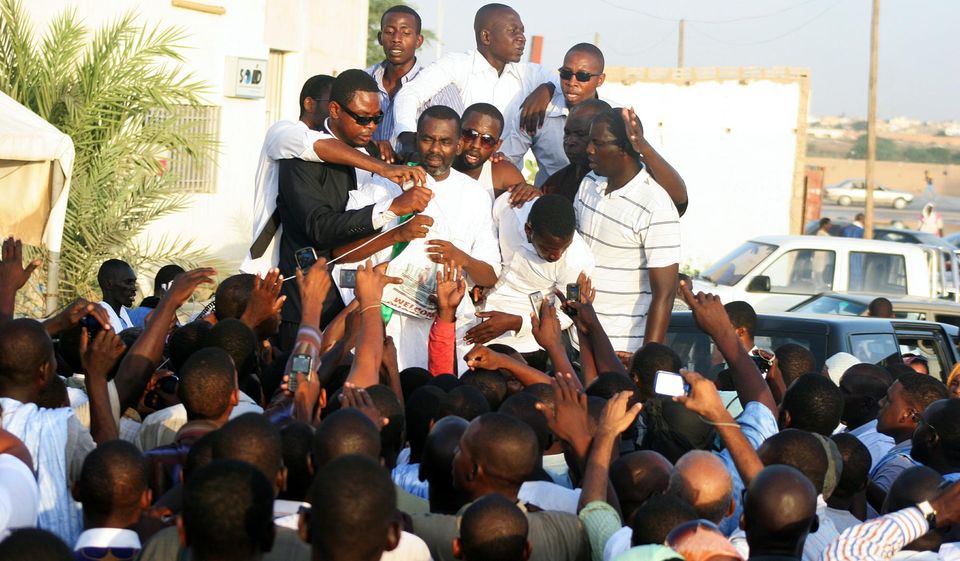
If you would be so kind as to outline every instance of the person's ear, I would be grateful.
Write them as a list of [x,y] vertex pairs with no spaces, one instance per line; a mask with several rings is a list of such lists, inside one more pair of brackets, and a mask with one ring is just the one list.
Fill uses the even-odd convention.
[[498,151],[500,148],[503,142],[503,140],[501,137],[497,142],[494,148],[494,152]]
[[179,539],[180,546],[184,548],[190,546],[189,541],[185,529],[182,515],[177,517],[177,521],[176,525]]
[[739,518],[739,524],[738,525],[740,529],[745,531],[747,527],[747,523],[745,517],[745,511],[740,513],[741,514]]
[[728,508],[728,510],[725,516],[726,517],[732,516],[736,510],[736,502],[732,497],[731,499]]
[[327,405],[327,393],[325,388],[321,388],[318,401],[319,406],[321,410],[326,409]]
[[417,49],[419,49],[422,45],[424,41],[424,37],[422,34],[418,34],[415,47]]
[[528,539],[525,543],[524,548],[522,555],[522,561],[528,561],[532,554],[533,547],[531,542]]
[[401,529],[401,525],[399,519],[395,519],[389,527],[386,538],[386,544],[385,551],[393,551],[398,547],[401,537],[402,530]]
[[532,225],[528,222],[527,221],[524,225],[524,230],[528,242],[531,241],[533,233]]
[[139,508],[142,510],[148,510],[152,504],[153,494],[151,489],[147,488],[141,493]]
[[240,392],[239,388],[234,388],[234,389],[231,395],[231,404],[234,408],[238,405],[239,401],[239,392]]
[[[37,373],[36,380],[37,386],[41,391],[46,388],[53,376],[56,375],[55,367],[55,363],[51,363],[50,361],[45,361],[41,364]],[[92,343],[92,337],[91,339],[91,345]]]
[[735,332],[738,337],[738,338],[742,338],[746,332],[745,328],[741,327],[735,327]]
[[782,407],[782,404],[779,410],[778,420],[778,424],[781,431],[782,430],[790,427],[792,420],[789,411]]
[[463,559],[463,548],[461,540],[459,537],[454,537],[452,540],[452,550],[453,556],[457,559]]
[[382,32],[378,31],[377,34],[377,42],[380,46],[384,46],[382,36]]
[[340,114],[341,108],[338,102],[331,100],[329,103],[328,110],[330,118],[334,120],[340,120]]
[[604,83],[605,79],[605,73],[601,73],[598,78],[597,85],[598,88]]
[[811,534],[817,532],[819,528],[820,524],[818,515],[814,515],[811,522],[810,531]]
[[481,30],[478,38],[479,44],[485,46],[489,46],[491,42],[490,38],[490,34],[489,30]]
[[309,524],[310,526],[310,521],[309,517],[310,515],[309,511],[304,511],[299,513],[298,522],[298,527],[297,532],[298,536],[304,543],[309,544],[311,543],[311,538]]
[[314,462],[314,458],[312,453],[308,453],[306,458],[307,462],[307,472],[310,477],[311,481],[315,473]]
[[81,502],[80,491],[78,482],[74,482],[70,487],[71,491],[71,495],[74,501]]
[[309,114],[314,112],[316,108],[316,100],[313,98],[308,96],[303,99],[303,106],[304,112]]
[[287,490],[288,467],[284,466],[278,471],[275,484],[277,488],[281,493]]

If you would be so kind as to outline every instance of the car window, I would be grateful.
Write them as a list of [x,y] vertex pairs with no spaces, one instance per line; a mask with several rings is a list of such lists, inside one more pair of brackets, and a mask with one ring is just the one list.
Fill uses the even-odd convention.
[[952,366],[948,361],[943,348],[946,343],[943,337],[931,333],[922,335],[915,334],[907,335],[897,334],[900,350],[903,355],[913,354],[926,359],[929,374],[943,381]]
[[874,234],[874,239],[886,241],[901,242],[913,242],[910,240],[903,234],[898,232],[886,231],[879,231]]
[[800,249],[787,252],[780,256],[764,270],[762,274],[770,277],[771,292],[795,294],[812,294],[832,290],[835,261],[835,252],[826,250]]
[[718,261],[701,274],[700,278],[720,285],[733,286],[778,248],[774,245],[748,241]]
[[907,294],[907,289],[905,259],[903,255],[876,253],[856,252],[850,252],[849,261],[849,290],[883,294]]
[[894,310],[894,317],[898,319],[919,320],[924,321],[928,318],[926,312],[920,311],[898,311]]
[[858,334],[850,335],[850,352],[863,362],[885,366],[890,363],[900,362],[900,353],[897,340],[892,333],[877,333],[875,334]]
[[868,306],[866,303],[852,301],[832,296],[820,296],[820,297],[794,307],[789,311],[804,313],[824,313],[855,316],[861,315],[867,310]]
[[[681,359],[681,363],[687,369],[705,374],[717,371],[723,359],[715,347],[710,337],[695,327],[688,327],[686,331],[681,331],[672,325],[667,334],[665,344],[677,352]],[[825,336],[779,332],[764,332],[756,335],[755,342],[758,347],[769,350],[774,350],[787,343],[794,343],[810,350],[816,358],[818,365],[822,365],[826,359],[826,340]]]
[[960,327],[960,315],[946,314],[936,314],[934,321],[941,323],[945,323],[956,326]]

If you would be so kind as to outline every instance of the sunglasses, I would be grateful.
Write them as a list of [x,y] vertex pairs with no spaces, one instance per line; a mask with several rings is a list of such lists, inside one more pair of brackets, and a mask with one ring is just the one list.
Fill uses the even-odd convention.
[[384,117],[383,112],[373,116],[362,116],[357,114],[344,105],[339,106],[346,113],[360,126],[366,126],[372,123],[373,124],[378,125],[382,122]]
[[558,69],[560,79],[567,81],[574,77],[576,77],[577,82],[588,82],[594,77],[600,76],[602,74],[597,74],[584,71],[579,71],[575,72],[571,70],[563,68]]
[[462,139],[467,142],[472,142],[479,138],[482,146],[489,148],[494,147],[498,141],[498,139],[488,134],[482,134],[476,130],[471,128],[464,128],[461,132]]

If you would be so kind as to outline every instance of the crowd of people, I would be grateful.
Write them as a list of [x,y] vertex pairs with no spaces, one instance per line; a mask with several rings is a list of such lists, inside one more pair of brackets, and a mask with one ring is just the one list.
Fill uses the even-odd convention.
[[[425,68],[415,58],[423,39],[418,13],[403,5],[385,11],[378,36],[385,58],[379,65],[307,79],[300,96],[300,120],[276,123],[267,133],[257,170],[255,224],[248,257],[237,275],[168,265],[155,273],[154,293],[134,308],[138,274],[125,261],[108,260],[99,267],[100,302],[80,299],[45,319],[14,318],[16,294],[40,263],[24,263],[19,240],[3,242],[0,277],[0,560],[280,561],[535,561],[960,559],[960,366],[944,384],[913,365],[867,365],[848,355],[825,361],[796,343],[765,351],[755,346],[756,315],[748,304],[696,293],[679,273],[679,220],[687,205],[686,186],[677,171],[647,142],[634,110],[600,99],[604,55],[592,44],[573,45],[556,74],[520,60],[525,46],[521,17],[509,6],[488,3],[475,16],[476,50],[449,54]],[[667,326],[676,301],[682,301],[714,343],[716,368],[710,372],[680,372],[685,360],[668,345]],[[200,286],[216,284],[214,300],[197,314],[183,309]],[[540,170],[530,185],[518,168],[531,150]]]

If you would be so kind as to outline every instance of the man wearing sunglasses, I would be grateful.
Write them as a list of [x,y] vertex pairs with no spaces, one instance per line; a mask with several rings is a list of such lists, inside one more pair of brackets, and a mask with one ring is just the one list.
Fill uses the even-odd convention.
[[535,130],[538,122],[542,123],[546,109],[558,86],[557,77],[538,64],[520,62],[525,48],[524,27],[518,12],[503,4],[487,4],[477,11],[474,22],[476,49],[461,53],[448,53],[424,70],[400,90],[395,99],[395,129],[402,154],[415,153],[414,138],[418,110],[446,87],[453,85],[459,94],[464,107],[480,102],[490,103],[497,107],[508,121],[505,130],[512,130],[524,121]]
[[[284,229],[281,237],[279,266],[284,276],[293,275],[297,268],[296,252],[304,247],[312,247],[318,256],[330,259],[334,248],[370,235],[398,216],[423,210],[431,195],[423,186],[415,186],[393,200],[382,201],[354,210],[346,210],[349,195],[360,184],[356,170],[348,165],[312,162],[294,158],[279,160],[277,209]],[[351,69],[343,72],[334,80],[329,105],[329,117],[321,124],[324,131],[356,151],[368,147],[383,116],[380,108],[377,83],[362,70]],[[300,320],[300,295],[294,283],[285,283],[282,292],[287,298],[281,314],[280,348],[287,351],[294,340]],[[320,326],[325,326],[342,308],[343,304],[337,291],[332,288],[325,298]],[[409,179],[416,180],[423,176],[411,175]]]
[[261,151],[255,182],[253,230],[249,252],[240,268],[242,272],[262,275],[279,264],[280,240],[282,229],[276,204],[278,188],[279,160],[298,159],[311,162],[325,162],[355,167],[362,173],[374,173],[401,183],[410,179],[423,181],[425,174],[418,168],[389,164],[336,138],[324,130],[324,123],[329,115],[330,93],[335,78],[325,75],[315,75],[305,82],[300,93],[300,115],[297,121],[278,121],[267,131]]
[[555,92],[539,127],[518,126],[505,132],[503,152],[517,167],[523,167],[523,158],[528,150],[532,150],[539,168],[534,184],[539,187],[553,174],[570,163],[564,151],[564,125],[570,112],[583,101],[597,98],[597,89],[605,80],[603,53],[595,46],[588,43],[581,43],[572,47],[566,54],[562,65],[558,70],[560,78],[560,90]]
[[510,192],[510,205],[517,208],[539,195],[539,190],[528,185],[520,172],[513,164],[504,160],[493,162],[489,159],[500,147],[504,123],[503,114],[494,106],[487,103],[474,103],[463,112],[460,139],[462,151],[454,161],[453,168],[478,181],[496,199],[505,192]]

